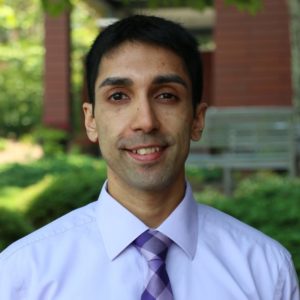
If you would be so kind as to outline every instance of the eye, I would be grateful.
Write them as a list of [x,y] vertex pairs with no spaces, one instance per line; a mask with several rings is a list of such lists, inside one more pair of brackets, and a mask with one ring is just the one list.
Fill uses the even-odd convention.
[[156,98],[163,101],[174,101],[178,100],[178,97],[175,95],[171,93],[165,92],[160,94],[159,94]]
[[117,101],[127,100],[128,98],[128,97],[125,93],[121,92],[117,92],[113,93],[113,94],[109,96],[109,100],[114,101],[118,102]]

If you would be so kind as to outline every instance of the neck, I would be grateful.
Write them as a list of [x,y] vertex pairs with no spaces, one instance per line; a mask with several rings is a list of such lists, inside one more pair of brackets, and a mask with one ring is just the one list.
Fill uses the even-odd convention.
[[184,179],[169,186],[163,190],[157,191],[138,190],[127,186],[123,187],[122,185],[108,179],[108,191],[111,196],[137,217],[150,228],[157,228],[173,211],[183,199],[185,191],[185,181]]

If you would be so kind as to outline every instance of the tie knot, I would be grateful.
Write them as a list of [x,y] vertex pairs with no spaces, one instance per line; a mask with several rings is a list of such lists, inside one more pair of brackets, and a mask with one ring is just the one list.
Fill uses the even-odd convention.
[[154,230],[147,230],[138,237],[134,242],[135,247],[140,251],[147,261],[155,260],[156,259],[160,260],[165,261],[168,249],[171,243],[171,240],[166,236],[158,231]]

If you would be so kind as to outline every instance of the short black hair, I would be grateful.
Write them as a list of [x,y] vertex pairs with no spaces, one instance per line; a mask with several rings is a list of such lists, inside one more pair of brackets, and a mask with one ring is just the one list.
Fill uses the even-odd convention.
[[153,16],[135,15],[121,20],[109,26],[98,35],[91,47],[86,58],[86,76],[89,101],[94,105],[95,97],[95,83],[97,78],[102,57],[110,51],[116,48],[125,42],[142,42],[163,47],[172,51],[181,58],[185,65],[192,83],[192,89],[193,105],[194,109],[201,100],[203,85],[202,64],[197,42],[195,38],[185,29],[180,25],[171,21],[158,17]]

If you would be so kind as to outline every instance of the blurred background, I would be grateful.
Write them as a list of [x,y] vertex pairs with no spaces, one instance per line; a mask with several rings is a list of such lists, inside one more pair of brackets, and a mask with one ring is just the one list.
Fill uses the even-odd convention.
[[187,164],[187,175],[193,186],[197,200],[212,205],[229,213],[272,236],[286,246],[293,255],[298,274],[300,274],[300,188],[299,170],[300,134],[299,110],[300,106],[300,4],[298,0],[192,0],[188,1],[100,0],[0,0],[0,251],[15,240],[71,210],[95,200],[105,179],[106,167],[96,146],[89,143],[85,135],[81,107],[87,96],[84,78],[84,57],[97,33],[110,24],[126,16],[138,13],[161,16],[180,23],[192,33],[199,42],[199,54],[202,58],[204,71],[204,89],[203,100],[209,104],[207,123],[201,142],[192,144]]

